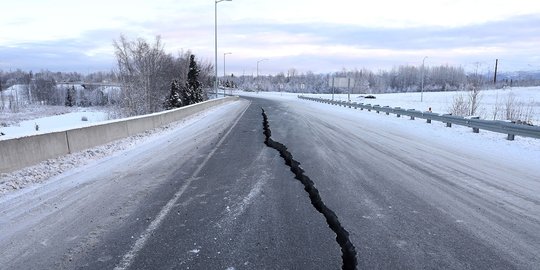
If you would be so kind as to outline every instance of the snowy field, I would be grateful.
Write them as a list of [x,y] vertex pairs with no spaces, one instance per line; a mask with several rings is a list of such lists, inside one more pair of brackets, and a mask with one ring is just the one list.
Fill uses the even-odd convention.
[[[0,140],[4,140],[21,137],[66,130],[68,129],[84,127],[104,121],[109,120],[109,114],[103,110],[82,108],[75,111],[67,112],[55,107],[51,106],[50,110],[41,110],[45,115],[50,114],[51,111],[60,111],[59,115],[54,115],[42,117],[37,116],[31,109],[28,113],[20,112],[22,113],[12,114],[13,118],[10,120],[7,112],[3,117],[7,120],[3,123],[12,123],[5,126],[0,126],[0,131],[6,135],[0,136]],[[30,118],[31,119],[16,122],[12,119],[16,117]],[[35,118],[31,117],[33,114]]]
[[[91,125],[102,121],[114,119],[115,114],[109,113],[110,109],[104,106],[90,107],[80,107],[52,106],[42,105],[35,102],[30,104],[30,93],[27,85],[14,85],[0,93],[0,132],[6,135],[0,136],[0,140],[10,139],[24,136],[28,136],[81,127]],[[115,91],[119,91],[117,87],[105,87],[99,90],[107,95],[110,99],[115,95]],[[75,89],[81,92],[84,88],[80,85],[74,85]],[[65,86],[58,85],[57,88],[65,91]]]
[[[476,114],[483,119],[492,120],[502,120],[506,114],[506,105],[512,102],[514,109],[519,111],[526,118],[530,118],[533,125],[540,125],[540,87],[520,87],[495,90],[481,90],[479,97],[479,107]],[[450,113],[454,98],[460,95],[467,99],[468,92],[423,92],[423,101],[421,101],[421,93],[403,93],[373,94],[377,99],[366,99],[359,94],[350,94],[351,101],[361,103],[384,106],[397,107],[426,111],[430,108],[436,113]],[[332,94],[305,94],[305,96],[332,99]],[[348,100],[348,94],[338,94],[334,95],[334,100]]]

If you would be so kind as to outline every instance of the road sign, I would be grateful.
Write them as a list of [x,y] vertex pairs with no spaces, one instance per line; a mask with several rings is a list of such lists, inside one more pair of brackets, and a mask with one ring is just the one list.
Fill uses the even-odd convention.
[[338,88],[348,88],[354,86],[354,80],[353,78],[341,77],[334,77],[329,80],[329,86],[332,87],[332,86]]

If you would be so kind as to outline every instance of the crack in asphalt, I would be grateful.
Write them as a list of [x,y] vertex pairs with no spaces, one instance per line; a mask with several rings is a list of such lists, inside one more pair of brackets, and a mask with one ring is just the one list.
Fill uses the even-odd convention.
[[268,121],[268,117],[262,108],[264,134],[265,136],[265,144],[269,147],[277,150],[285,161],[285,163],[295,175],[295,178],[301,182],[304,186],[305,191],[308,193],[312,204],[318,212],[320,212],[325,218],[328,225],[336,235],[336,242],[340,245],[342,253],[342,270],[350,270],[357,269],[357,255],[356,250],[349,238],[349,234],[341,224],[336,214],[324,204],[318,190],[312,180],[304,174],[304,170],[300,167],[300,163],[293,158],[292,154],[288,151],[286,146],[276,141],[271,138],[271,132]]

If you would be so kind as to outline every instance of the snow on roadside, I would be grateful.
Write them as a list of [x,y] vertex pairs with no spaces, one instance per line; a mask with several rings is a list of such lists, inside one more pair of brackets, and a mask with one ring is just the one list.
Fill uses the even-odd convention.
[[[536,125],[540,125],[540,87],[515,87],[511,88],[490,90],[484,90],[480,91],[479,100],[479,107],[476,114],[483,119],[492,120],[496,118],[500,120],[505,114],[504,108],[509,100],[513,101],[515,106],[519,106],[523,114],[530,110],[531,116],[531,121]],[[399,107],[406,109],[413,109],[423,111],[427,111],[430,107],[434,113],[450,113],[454,98],[461,95],[466,99],[468,98],[468,92],[462,92],[448,91],[446,92],[424,92],[423,94],[418,92],[375,94],[376,99],[364,99],[365,95],[357,94],[350,94],[351,101],[361,103],[384,106]],[[332,94],[302,94],[311,97],[319,97],[328,99],[332,99]],[[334,94],[334,100],[348,101],[348,94]]]
[[42,117],[49,116],[59,115],[77,111],[78,108],[62,106],[36,105],[25,106],[27,107],[22,108],[15,112],[5,109],[0,111],[0,126],[8,126],[15,125],[22,121],[30,120]]
[[35,135],[83,127],[100,122],[108,120],[108,113],[100,111],[81,111],[79,112],[74,112],[58,115],[45,117],[23,121],[15,125],[1,128],[2,132],[6,135],[0,137],[0,140],[4,140],[27,136]]
[[141,133],[122,139],[100,146],[84,150],[80,152],[74,153],[44,161],[36,165],[12,172],[0,174],[0,197],[10,192],[21,189],[44,182],[51,178],[71,169],[82,166],[111,155],[121,151],[129,150],[155,137],[164,135],[170,133],[176,129],[184,127],[203,118],[225,106],[222,105],[209,109],[168,125]]
[[2,112],[0,119],[0,131],[6,135],[0,136],[0,140],[4,140],[27,136],[35,135],[75,128],[83,127],[105,121],[109,120],[110,114],[106,109],[101,107],[75,108],[56,106],[34,106],[17,113],[10,113]]
[[453,146],[480,152],[487,156],[495,154],[503,159],[518,160],[524,163],[537,163],[540,158],[540,139],[521,137],[517,135],[514,141],[508,141],[505,134],[498,133],[482,130],[478,133],[473,133],[471,128],[457,125],[453,125],[452,128],[447,128],[445,124],[435,121],[431,124],[427,124],[425,120],[418,119],[413,121],[406,117],[397,118],[396,116],[389,116],[372,112],[363,111],[305,100],[297,99],[299,94],[295,93],[263,92],[235,92],[241,96],[246,96],[270,99],[288,103],[292,106],[305,106],[316,108],[322,113],[331,113],[341,118],[348,117],[352,119],[358,119],[369,120],[372,125],[379,126],[383,129],[390,127],[397,132],[401,132],[428,139],[435,140],[442,145],[453,144]]

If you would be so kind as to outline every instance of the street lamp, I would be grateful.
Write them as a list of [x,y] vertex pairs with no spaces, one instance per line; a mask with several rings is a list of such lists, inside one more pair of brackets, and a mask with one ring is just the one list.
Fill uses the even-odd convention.
[[215,76],[214,89],[216,94],[216,98],[217,98],[218,90],[218,78],[217,55],[217,4],[224,1],[233,1],[231,0],[215,0],[215,63]]
[[422,64],[422,70],[421,87],[421,102],[423,102],[423,98],[424,82],[424,69],[425,59],[429,57],[425,56],[423,59]]
[[226,62],[225,57],[227,55],[232,54],[232,52],[227,52],[223,54],[225,55],[223,57],[224,69],[224,77],[226,77],[226,73],[225,62],[226,64],[225,60]]
[[257,63],[257,71],[256,75],[257,73],[257,79],[259,75],[259,63],[265,61],[269,60],[267,59],[260,59],[262,60],[258,60]]
[[[225,61],[226,55],[231,54],[233,53],[231,52],[227,52],[223,54],[223,61],[224,65],[223,63],[224,75],[224,80],[226,77],[226,59]],[[224,98],[225,96],[225,87],[224,89]]]
[[257,76],[257,93],[259,90],[259,78],[258,80],[259,74],[259,63],[265,61],[269,59],[260,59],[262,60],[258,60],[257,63],[257,68],[256,72]]

